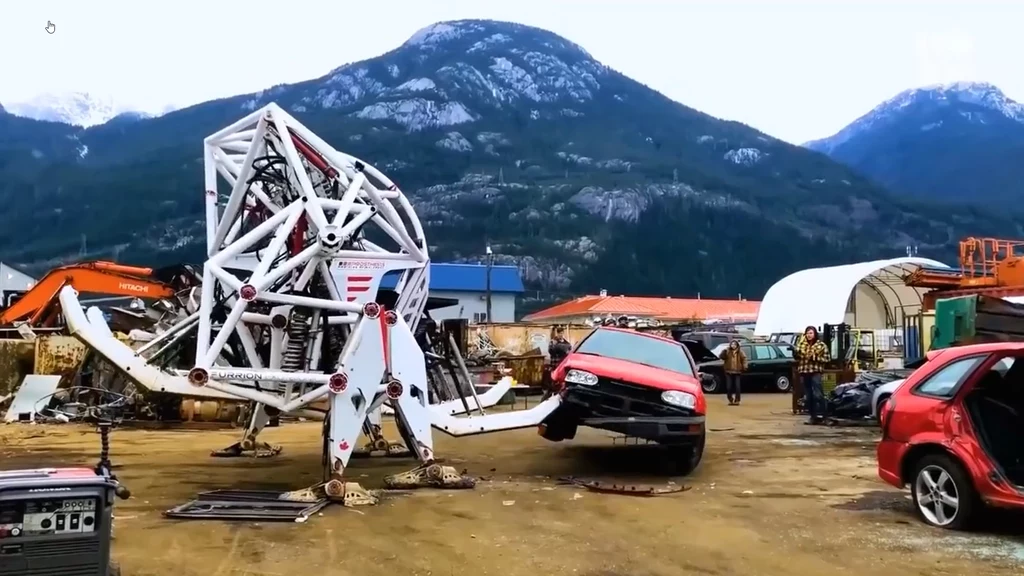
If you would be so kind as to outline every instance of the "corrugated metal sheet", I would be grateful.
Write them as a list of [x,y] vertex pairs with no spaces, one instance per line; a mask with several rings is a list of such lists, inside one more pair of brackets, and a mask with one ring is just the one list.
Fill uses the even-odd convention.
[[[482,292],[486,291],[487,273],[486,265],[474,264],[430,263],[430,291],[455,291]],[[491,292],[521,293],[525,290],[517,267],[501,265],[491,267]],[[381,288],[392,289],[396,286],[399,272],[385,274],[381,281]]]

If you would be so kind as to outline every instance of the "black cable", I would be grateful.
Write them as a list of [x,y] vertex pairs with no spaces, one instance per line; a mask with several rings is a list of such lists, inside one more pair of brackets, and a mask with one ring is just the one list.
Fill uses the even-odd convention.
[[[33,404],[33,412],[37,415],[52,418],[62,415],[70,421],[77,421],[89,418],[95,418],[101,420],[116,420],[112,417],[104,418],[100,416],[105,413],[113,413],[115,409],[122,408],[127,404],[131,402],[131,398],[126,395],[101,388],[89,386],[72,386],[56,391],[40,398]],[[102,395],[117,397],[112,401],[88,407],[83,414],[66,412],[57,408],[51,408],[47,406],[40,410],[38,406],[45,401],[49,403],[55,395],[65,392],[81,391],[84,390],[98,392]],[[47,411],[55,416],[45,415]]]

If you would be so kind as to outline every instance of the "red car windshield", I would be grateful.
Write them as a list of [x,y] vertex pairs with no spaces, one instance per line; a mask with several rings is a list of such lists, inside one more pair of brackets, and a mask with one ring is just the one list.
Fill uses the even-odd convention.
[[691,376],[695,376],[693,367],[682,345],[680,344],[646,336],[639,333],[613,330],[595,330],[576,348],[575,353],[594,355],[642,364]]

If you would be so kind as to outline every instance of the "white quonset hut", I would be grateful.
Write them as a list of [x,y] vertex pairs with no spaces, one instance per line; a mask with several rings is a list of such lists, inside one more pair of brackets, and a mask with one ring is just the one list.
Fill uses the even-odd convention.
[[786,276],[769,288],[761,303],[755,328],[755,335],[766,336],[775,333],[789,333],[802,332],[806,326],[845,323],[855,327],[876,330],[901,327],[904,316],[921,312],[923,295],[927,290],[905,286],[903,277],[921,267],[950,268],[946,265],[931,259],[915,257],[903,257],[891,259],[820,268],[805,269]]

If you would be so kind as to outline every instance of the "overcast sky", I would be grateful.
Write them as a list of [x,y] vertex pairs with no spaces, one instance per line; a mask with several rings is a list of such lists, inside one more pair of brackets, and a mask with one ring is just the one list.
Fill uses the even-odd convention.
[[[7,1],[0,17],[0,103],[26,100],[39,93],[87,90],[153,112],[171,104],[180,106],[319,76],[340,65],[378,55],[401,44],[418,29],[440,20],[484,18],[514,21],[552,30],[585,47],[595,58],[681,102],[718,117],[737,120],[794,143],[830,135],[877,104],[907,88],[961,80],[991,81],[1014,99],[1024,102],[1024,76],[1020,59],[1024,52],[1024,0],[397,0],[352,1],[332,0],[175,0],[57,0]],[[43,31],[49,20],[57,27],[53,36]]]

